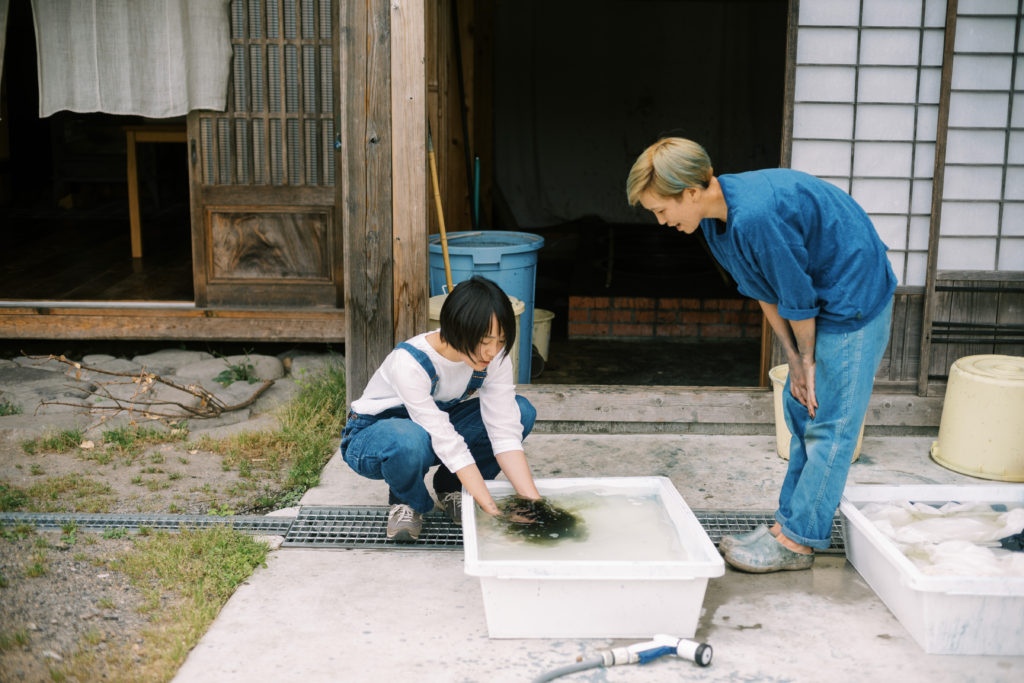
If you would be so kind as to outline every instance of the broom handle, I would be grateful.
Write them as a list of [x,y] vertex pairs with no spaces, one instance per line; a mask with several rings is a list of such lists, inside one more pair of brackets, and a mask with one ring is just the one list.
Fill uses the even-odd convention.
[[445,226],[438,181],[435,156],[432,140],[428,124],[428,135],[427,144],[434,199],[437,212],[442,249],[443,259],[448,293],[451,293],[453,287],[447,240]]

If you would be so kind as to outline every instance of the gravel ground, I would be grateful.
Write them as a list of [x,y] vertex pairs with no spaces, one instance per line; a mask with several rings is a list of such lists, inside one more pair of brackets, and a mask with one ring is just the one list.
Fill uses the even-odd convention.
[[[144,655],[142,634],[147,626],[147,616],[140,610],[146,602],[142,592],[133,586],[124,574],[110,569],[104,563],[130,549],[131,541],[126,539],[107,539],[97,534],[78,534],[72,543],[59,531],[41,531],[19,539],[9,528],[0,542],[0,573],[6,583],[0,591],[0,631],[3,641],[0,651],[0,681],[40,681],[61,680],[59,675],[81,649],[98,654],[90,668],[90,680],[107,679],[104,661],[107,655],[134,657],[137,663]],[[32,576],[30,570],[37,562],[46,568],[42,576]]]
[[[139,661],[145,657],[147,617],[140,609],[147,605],[145,596],[125,575],[110,568],[109,562],[132,547],[129,539],[104,538],[100,533],[77,531],[73,542],[60,531],[37,531],[22,539],[13,526],[2,528],[0,547],[0,681],[117,680],[104,662],[109,657]],[[252,514],[246,507],[254,492],[274,485],[273,478],[241,477],[236,469],[224,469],[221,456],[180,443],[152,445],[129,462],[122,458],[102,464],[96,461],[94,452],[77,449],[64,453],[26,454],[19,444],[0,443],[0,481],[24,490],[51,478],[82,477],[110,486],[108,493],[93,498],[102,502],[107,513],[151,513],[206,514],[214,510]],[[89,664],[75,668],[71,665],[78,652],[94,653]],[[56,499],[51,506],[54,511],[74,511],[69,500]],[[46,572],[33,577],[33,565],[39,562]],[[67,676],[67,672],[88,671],[83,679]]]

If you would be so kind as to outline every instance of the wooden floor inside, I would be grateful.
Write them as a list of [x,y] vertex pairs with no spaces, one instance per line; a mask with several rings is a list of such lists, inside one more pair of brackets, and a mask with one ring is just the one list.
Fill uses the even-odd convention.
[[0,301],[60,300],[64,301],[193,301],[191,238],[188,205],[180,202],[148,207],[143,216],[144,258],[131,259],[127,199],[116,197],[87,207],[66,209],[43,203],[29,207],[0,208],[0,223],[3,227],[4,247],[0,251]]

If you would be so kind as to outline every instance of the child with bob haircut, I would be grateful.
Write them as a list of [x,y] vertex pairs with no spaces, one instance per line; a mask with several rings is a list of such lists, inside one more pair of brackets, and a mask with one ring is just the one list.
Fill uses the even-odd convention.
[[340,448],[345,462],[361,476],[385,481],[389,487],[388,540],[416,541],[422,528],[422,515],[435,507],[423,479],[431,467],[438,465],[432,483],[440,507],[457,524],[461,524],[461,487],[465,487],[485,513],[498,516],[499,510],[484,482],[503,472],[520,497],[540,499],[521,444],[533,427],[537,412],[527,399],[515,394],[510,353],[515,341],[515,315],[507,295],[493,282],[477,275],[456,285],[441,306],[440,329],[415,336],[395,348],[371,377],[361,397],[352,403]]

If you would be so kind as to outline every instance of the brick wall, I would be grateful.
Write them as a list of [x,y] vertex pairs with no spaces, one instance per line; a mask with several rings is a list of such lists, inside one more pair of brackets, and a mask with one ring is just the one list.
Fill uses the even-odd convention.
[[596,297],[570,296],[568,318],[568,337],[681,337],[711,339],[759,338],[761,334],[761,312],[758,303],[751,299],[715,299],[628,297]]

